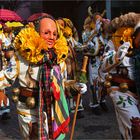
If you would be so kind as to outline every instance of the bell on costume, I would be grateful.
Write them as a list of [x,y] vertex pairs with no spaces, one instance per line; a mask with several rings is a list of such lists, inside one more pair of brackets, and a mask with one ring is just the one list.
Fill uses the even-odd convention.
[[15,95],[12,95],[12,99],[14,103],[17,103],[19,100],[19,96]]
[[126,92],[128,89],[128,84],[126,83],[122,83],[118,86],[120,87],[120,91],[122,92]]
[[34,108],[35,106],[35,98],[33,97],[28,97],[26,100],[26,106],[30,109]]

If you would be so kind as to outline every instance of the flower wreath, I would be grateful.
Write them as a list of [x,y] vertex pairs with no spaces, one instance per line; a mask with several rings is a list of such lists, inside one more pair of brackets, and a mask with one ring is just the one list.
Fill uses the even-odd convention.
[[[15,38],[14,42],[16,51],[18,51],[21,56],[27,61],[31,63],[36,64],[41,60],[42,60],[45,51],[48,51],[48,47],[45,40],[40,36],[33,26],[27,26],[27,27],[21,30]],[[67,56],[68,52],[68,48],[66,39],[64,37],[60,31],[60,29],[58,29],[59,38],[57,39],[55,44],[53,48],[55,53],[57,56],[57,63],[59,63],[65,60]]]

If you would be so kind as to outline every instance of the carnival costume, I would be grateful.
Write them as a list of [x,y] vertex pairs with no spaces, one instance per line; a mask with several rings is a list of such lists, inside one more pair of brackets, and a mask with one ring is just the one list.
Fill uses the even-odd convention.
[[[15,35],[14,34],[14,29],[12,28],[16,28],[20,26],[24,26],[19,22],[11,22],[7,21],[9,22],[3,23],[3,25],[0,24],[1,27],[0,32],[0,40],[1,40],[0,44],[1,48],[0,55],[1,56],[0,65],[1,65],[0,67],[1,71],[5,66],[7,62],[5,58],[6,57],[7,57],[14,52],[14,49],[12,44],[12,40],[13,40]],[[10,110],[10,104],[8,96],[7,91],[3,86],[4,85],[0,85],[1,90],[0,91],[0,116],[2,116],[2,119],[8,119],[11,117],[9,116]],[[5,86],[9,87],[11,85],[9,84],[5,85]],[[2,82],[5,79],[1,79]],[[10,67],[9,70],[10,72]]]
[[[87,52],[84,54],[87,55],[89,59],[88,66],[88,77],[89,81],[88,86],[90,93],[91,91],[90,98],[90,103],[89,105],[92,109],[93,107],[93,112],[98,115],[101,113],[100,110],[99,106],[102,105],[106,106],[105,105],[105,93],[103,92],[101,92],[101,86],[99,85],[98,78],[98,70],[101,63],[102,55],[104,51],[104,47],[106,43],[104,37],[103,39],[102,28],[102,16],[94,17],[92,13],[90,11],[89,12],[90,8],[89,6],[88,10],[89,16],[85,19],[84,26],[84,30],[82,34],[83,43],[88,45],[87,49],[88,48]],[[95,22],[93,19],[95,18]],[[106,110],[107,112],[107,107]]]
[[[62,79],[60,72],[60,68],[59,64],[64,61],[67,56],[68,50],[66,41],[59,29],[59,37],[56,42],[52,49],[48,49],[46,43],[35,30],[34,27],[28,26],[19,32],[14,41],[15,49],[16,49],[16,53],[10,60],[6,66],[1,70],[0,75],[2,80],[0,81],[2,88],[6,88],[6,84],[9,84],[9,81],[14,81],[17,77],[19,80],[20,87],[13,89],[13,94],[12,98],[16,103],[20,130],[22,134],[25,139],[31,138],[46,139],[63,139],[65,136],[65,134],[68,130],[68,126],[70,119],[67,105],[63,90]],[[34,132],[31,132],[33,128]]]
[[[4,88],[3,89],[1,84],[0,87],[1,85],[0,98],[0,114],[1,116],[6,113],[9,113],[10,112],[10,108],[9,99],[6,94]],[[1,59],[1,70],[3,66],[2,61],[2,59],[4,55],[4,53],[2,51],[2,45],[5,44],[6,40],[8,45],[11,43],[7,41],[5,36],[3,32],[1,31],[0,37],[1,41],[1,45],[0,43],[1,49],[1,55],[0,53]]]
[[128,14],[120,16],[119,18],[116,18],[112,20],[110,25],[110,29],[114,30],[115,28],[116,32],[112,35],[112,40],[110,40],[106,46],[103,61],[101,66],[99,70],[100,80],[105,82],[104,83],[104,87],[106,87],[107,91],[112,99],[114,105],[119,128],[121,134],[124,139],[130,139],[134,138],[134,136],[131,130],[132,128],[133,122],[133,118],[140,118],[140,113],[138,107],[139,103],[138,102],[138,98],[137,94],[135,94],[136,91],[134,77],[134,66],[131,49],[132,49],[132,36],[134,29],[133,29],[136,24],[138,18],[138,14],[132,13],[128,13]]
[[[68,57],[67,58],[65,62],[66,62],[67,70],[67,76],[66,80],[70,80],[79,81],[80,73],[79,75],[80,71],[79,66],[78,64],[76,50],[82,50],[82,44],[77,41],[78,40],[78,36],[76,35],[78,35],[76,31],[76,29],[73,24],[72,21],[66,18],[62,18],[64,19],[60,19],[64,21],[65,25],[64,27],[61,27],[62,30],[65,37],[66,37],[69,49]],[[79,91],[76,88],[75,90],[75,86],[70,85],[72,86],[67,86],[65,92],[68,98],[69,108],[70,112],[74,113],[75,111],[76,105],[77,95]],[[80,103],[78,109],[78,111],[82,111],[84,110],[82,102],[82,99],[80,99]]]

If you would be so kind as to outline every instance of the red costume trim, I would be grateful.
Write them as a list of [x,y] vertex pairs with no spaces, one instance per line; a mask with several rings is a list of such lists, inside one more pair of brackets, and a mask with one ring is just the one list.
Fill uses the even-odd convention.
[[53,138],[57,138],[60,134],[61,133],[67,133],[69,130],[68,125],[70,121],[70,117],[68,117],[66,121],[61,124],[54,133],[53,136]]
[[60,91],[57,92],[56,86],[55,86],[54,82],[51,83],[51,87],[53,90],[53,94],[55,99],[58,100],[60,99]]

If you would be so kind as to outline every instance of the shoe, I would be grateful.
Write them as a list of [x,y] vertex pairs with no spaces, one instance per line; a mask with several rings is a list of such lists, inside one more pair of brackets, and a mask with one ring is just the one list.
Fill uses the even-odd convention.
[[8,114],[10,113],[5,112],[7,113],[2,114],[1,120],[7,120],[11,118],[12,117]]
[[[76,107],[75,106],[69,110],[71,111],[69,112],[74,113],[76,108]],[[83,111],[85,109],[81,106],[78,106],[78,111]]]
[[75,111],[75,106],[71,108],[70,109],[70,113],[74,113]]
[[83,111],[84,110],[83,106],[78,106],[78,111]]
[[85,118],[84,117],[84,113],[83,115],[82,111],[78,111],[77,114],[77,119]]
[[100,107],[99,106],[92,108],[92,110],[93,114],[97,115],[101,115],[102,114],[101,111]]
[[100,103],[100,105],[103,111],[108,112],[109,110],[105,102],[101,102],[103,103]]

